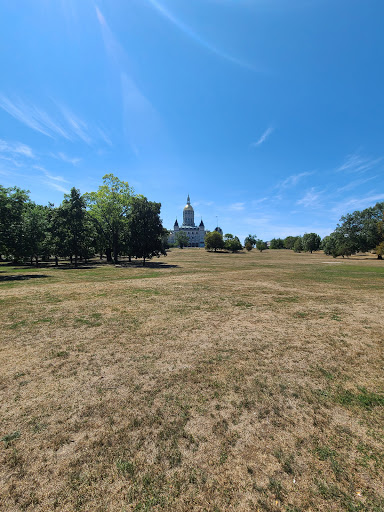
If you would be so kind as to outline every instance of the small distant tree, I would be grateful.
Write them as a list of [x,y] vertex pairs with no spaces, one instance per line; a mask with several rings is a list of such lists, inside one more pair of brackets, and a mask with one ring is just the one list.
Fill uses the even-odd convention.
[[301,237],[297,237],[293,247],[294,252],[299,253],[303,250],[302,239]]
[[189,239],[187,235],[184,231],[180,231],[176,234],[175,238],[175,241],[177,245],[180,249],[183,249],[184,247],[188,247],[189,243]]
[[251,242],[247,241],[246,243],[245,241],[245,248],[248,252],[252,250],[253,248],[253,244]]
[[238,251],[242,249],[243,248],[241,243],[238,237],[231,234],[226,234],[225,237],[224,248],[229,251],[233,253]]
[[382,260],[383,259],[384,251],[384,212],[383,215],[383,219],[377,223],[377,227],[378,239],[379,242],[374,251],[377,255],[378,259]]
[[313,251],[318,251],[320,247],[321,241],[321,239],[319,235],[315,233],[306,233],[305,235],[304,233],[302,240],[303,250],[312,254]]
[[284,239],[284,248],[292,250],[294,246],[294,244],[297,238],[297,236],[289,236]]
[[280,238],[274,238],[270,241],[270,245],[269,248],[272,249],[283,249],[284,247],[284,241]]
[[262,240],[257,240],[256,245],[257,251],[258,249],[261,253],[264,250],[268,249],[267,243]]
[[247,248],[247,244],[251,244],[252,247],[255,247],[257,242],[257,238],[256,235],[252,235],[250,234],[245,238],[244,243],[245,248]]
[[219,249],[223,249],[224,247],[224,242],[222,234],[217,231],[214,231],[207,233],[205,237],[205,249],[208,250],[212,250],[212,248],[215,252]]

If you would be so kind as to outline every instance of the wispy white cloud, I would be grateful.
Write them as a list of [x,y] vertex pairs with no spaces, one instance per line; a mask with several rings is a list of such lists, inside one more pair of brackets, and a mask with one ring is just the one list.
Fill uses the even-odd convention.
[[0,107],[13,117],[29,127],[49,137],[54,138],[55,135],[59,135],[69,140],[70,140],[69,134],[45,112],[34,105],[28,104],[19,98],[15,100],[8,98],[2,94],[0,94]]
[[67,163],[69,163],[75,166],[79,163],[81,162],[81,158],[75,157],[70,157],[64,153],[62,152],[60,152],[56,154],[58,155],[51,154],[53,157],[61,160]]
[[302,179],[306,177],[314,174],[314,171],[310,172],[305,172],[289,176],[284,180],[279,182],[276,186],[279,190],[282,190],[296,186]]
[[129,141],[132,151],[137,156],[139,156],[143,148],[150,146],[152,150],[155,145],[162,148],[166,147],[166,130],[158,113],[150,101],[136,83],[126,70],[128,59],[123,48],[114,35],[100,9],[96,7],[96,13],[100,26],[105,47],[108,54],[115,63],[120,77],[122,100],[122,106],[125,135]]
[[348,191],[360,186],[379,177],[380,176],[376,175],[365,179],[360,179],[354,180],[344,186],[337,189],[338,194],[339,193]]
[[265,202],[266,201],[270,200],[269,199],[268,197],[262,197],[264,198],[256,199],[257,200],[252,200],[251,204],[254,206],[257,206]]
[[64,193],[69,193],[69,189],[55,182],[47,180],[42,180],[43,183],[53,189],[60,191]]
[[320,202],[319,200],[322,194],[322,192],[316,192],[316,191],[315,187],[310,188],[300,200],[296,201],[296,204],[299,205],[303,206],[306,208],[310,207],[315,208],[319,207],[320,206]]
[[[0,108],[19,121],[28,127],[42,134],[54,139],[61,137],[69,141],[81,140],[88,145],[92,144],[94,139],[103,140],[111,147],[112,143],[105,131],[98,127],[90,128],[87,123],[72,112],[69,108],[54,100],[52,100],[55,112],[49,114],[41,108],[20,98],[11,98],[0,93]],[[18,152],[26,151],[25,156],[31,156],[27,154],[27,146],[21,144]]]
[[35,158],[33,151],[30,147],[22,143],[18,142],[9,142],[0,139],[0,153],[19,156],[26,157],[33,159]]
[[253,147],[257,147],[264,143],[274,130],[272,127],[268,127],[258,140],[252,143],[251,146]]
[[363,197],[359,197],[346,199],[342,204],[337,206],[333,208],[332,212],[351,212],[351,211],[364,209],[374,205],[378,202],[384,201],[384,193],[379,194],[371,193]]
[[45,177],[51,180],[60,182],[65,183],[70,183],[66,179],[61,176],[52,174],[48,171],[42,166],[38,165],[34,165],[33,168],[43,173]]
[[203,38],[175,16],[157,0],[148,0],[154,9],[185,35],[194,41],[198,44],[217,56],[222,58],[239,66],[253,70],[256,70],[251,64],[236,58],[221,50]]
[[229,206],[229,210],[234,211],[241,211],[245,209],[245,203],[241,202],[236,202],[238,203],[233,203]]
[[358,173],[363,173],[368,171],[374,168],[378,163],[382,162],[383,157],[378,158],[374,159],[363,157],[358,153],[348,155],[342,165],[336,169],[337,172]]
[[71,130],[76,136],[90,146],[92,144],[92,140],[90,136],[89,136],[87,124],[76,116],[65,106],[61,105],[60,107],[63,115]]

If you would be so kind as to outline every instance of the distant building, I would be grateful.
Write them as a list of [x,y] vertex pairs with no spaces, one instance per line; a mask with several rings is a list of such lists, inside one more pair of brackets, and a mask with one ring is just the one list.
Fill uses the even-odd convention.
[[[187,198],[187,203],[183,210],[183,222],[180,227],[176,218],[176,222],[175,220],[173,231],[171,231],[168,240],[169,243],[172,244],[176,243],[177,239],[177,234],[180,232],[184,232],[188,236],[189,242],[188,247],[204,247],[204,240],[207,233],[202,218],[199,226],[195,226],[194,215],[194,209],[190,203],[190,199],[189,194]],[[222,229],[218,227],[214,229],[222,234]]]

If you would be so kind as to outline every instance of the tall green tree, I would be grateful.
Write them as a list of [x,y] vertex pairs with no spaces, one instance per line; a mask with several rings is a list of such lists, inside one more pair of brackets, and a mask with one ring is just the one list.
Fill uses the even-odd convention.
[[321,242],[321,238],[318,234],[314,233],[307,233],[303,235],[302,240],[303,250],[312,254],[313,251],[318,251],[320,247]]
[[127,226],[131,205],[131,201],[134,196],[134,192],[127,182],[123,181],[111,174],[106,174],[103,178],[103,185],[99,187],[98,191],[85,194],[85,197],[90,214],[96,225],[100,238],[105,245],[105,251],[107,255],[107,260],[112,262],[112,253],[115,264],[117,263],[119,252],[123,249],[124,235],[127,230]]
[[161,204],[149,201],[145,197],[140,196],[131,198],[130,205],[131,209],[129,219],[130,249],[132,256],[143,259],[143,267],[145,264],[146,260],[162,254],[166,254],[163,241],[164,231],[160,217]]
[[29,191],[23,190],[17,187],[6,188],[0,185],[0,253],[6,257],[10,257],[16,262],[21,260],[25,255],[24,232],[24,214],[30,201],[29,198]]
[[74,187],[70,190],[70,194],[66,194],[62,203],[59,209],[59,214],[62,220],[61,229],[62,227],[62,236],[65,236],[65,247],[71,257],[74,256],[75,266],[76,268],[78,264],[78,258],[86,253],[87,230],[89,229],[87,222],[86,202],[84,197],[80,195],[80,191]]
[[31,261],[34,259],[37,268],[39,257],[49,249],[46,246],[46,241],[48,238],[48,208],[34,203],[28,203],[28,204],[23,213],[23,246],[22,250],[25,256],[29,256]]

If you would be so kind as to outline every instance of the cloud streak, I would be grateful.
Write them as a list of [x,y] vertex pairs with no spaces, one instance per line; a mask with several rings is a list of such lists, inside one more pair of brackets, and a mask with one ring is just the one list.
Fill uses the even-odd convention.
[[298,174],[292,175],[288,177],[284,180],[278,183],[276,186],[280,191],[289,188],[295,187],[302,179],[303,178],[314,174],[314,172],[304,172]]
[[229,210],[234,211],[243,211],[245,208],[245,203],[241,202],[236,202],[238,203],[234,203],[229,206]]
[[321,197],[321,192],[316,192],[316,191],[315,187],[313,187],[307,191],[303,197],[303,198],[297,201],[296,202],[297,205],[300,205],[306,208],[310,207],[315,208],[320,206],[319,198]]
[[26,126],[44,135],[53,139],[62,138],[72,142],[80,140],[88,145],[92,145],[94,138],[104,140],[110,147],[112,144],[105,132],[96,126],[92,132],[86,122],[81,119],[65,106],[53,100],[56,107],[56,116],[50,115],[38,106],[28,103],[20,98],[16,98],[12,99],[0,93],[0,108],[17,120]]
[[368,171],[375,167],[375,166],[384,159],[382,157],[374,159],[365,158],[356,153],[347,156],[344,162],[341,166],[336,169],[337,172],[358,173],[363,173]]
[[257,147],[264,143],[272,133],[275,130],[271,127],[269,127],[261,136],[257,141],[252,143],[251,146],[253,147]]
[[255,70],[253,66],[224,52],[203,38],[195,32],[188,26],[176,17],[157,0],[148,0],[148,1],[156,11],[166,19],[185,35],[204,48],[217,56],[237,65],[251,70]]
[[28,146],[22,143],[18,142],[8,142],[4,140],[0,139],[0,153],[4,153],[9,155],[20,156],[30,158],[34,160],[35,156],[32,149]]

